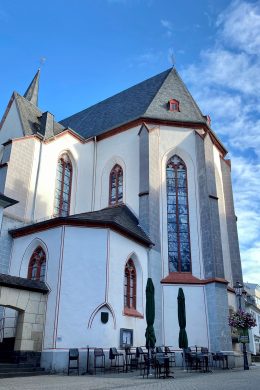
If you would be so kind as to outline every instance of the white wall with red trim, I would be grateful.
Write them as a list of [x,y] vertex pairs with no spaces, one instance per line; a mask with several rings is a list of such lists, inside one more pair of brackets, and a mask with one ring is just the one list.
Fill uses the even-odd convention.
[[[46,253],[46,282],[50,289],[47,303],[43,350],[66,350],[70,348],[83,348],[87,346],[106,347],[119,347],[120,341],[120,328],[126,328],[133,329],[135,345],[143,345],[145,341],[145,289],[148,272],[147,268],[148,260],[147,248],[109,229],[65,226],[38,232],[14,239],[11,259],[10,274],[26,278],[30,257],[38,245],[42,246]],[[144,318],[124,315],[124,270],[126,262],[131,257],[135,263],[137,274],[137,309]],[[109,311],[109,320],[107,324],[102,323],[100,317],[100,311]]]

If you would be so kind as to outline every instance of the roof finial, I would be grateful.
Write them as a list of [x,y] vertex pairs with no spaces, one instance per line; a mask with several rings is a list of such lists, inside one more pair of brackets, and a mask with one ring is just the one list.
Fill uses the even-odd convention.
[[172,48],[170,48],[168,52],[168,56],[169,60],[171,62],[173,69],[175,65],[175,61],[174,52]]
[[38,69],[38,70],[32,81],[29,86],[24,95],[25,98],[36,106],[38,106],[38,99],[39,83],[40,69]]

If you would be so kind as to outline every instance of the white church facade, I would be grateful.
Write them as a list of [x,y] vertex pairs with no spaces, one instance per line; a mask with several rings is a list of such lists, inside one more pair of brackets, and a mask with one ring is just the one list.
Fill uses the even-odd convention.
[[[151,277],[155,287],[155,300],[156,314],[154,327],[158,345],[170,345],[178,347],[178,333],[177,296],[179,287],[183,288],[186,300],[187,331],[189,344],[207,347],[212,351],[232,350],[231,334],[227,319],[230,307],[236,306],[233,285],[237,280],[242,282],[242,275],[231,183],[231,163],[226,158],[227,151],[211,128],[209,117],[203,115],[176,70],[172,68],[59,122],[48,112],[42,112],[38,107],[39,70],[24,95],[13,93],[0,125],[0,201],[10,200],[4,204],[0,241],[0,273],[18,277],[25,289],[27,279],[35,289],[48,288],[45,300],[41,301],[41,319],[37,322],[37,312],[30,316],[29,308],[23,318],[24,336],[26,340],[20,350],[41,352],[43,367],[61,370],[67,367],[68,348],[104,347],[120,347],[122,330],[131,331],[129,343],[138,346],[145,344],[145,290],[147,278]],[[6,308],[2,314],[9,326],[9,334],[2,330],[3,338],[15,337],[16,312]]]

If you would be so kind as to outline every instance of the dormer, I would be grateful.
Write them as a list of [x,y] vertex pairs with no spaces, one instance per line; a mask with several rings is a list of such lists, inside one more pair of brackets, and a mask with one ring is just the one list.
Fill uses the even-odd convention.
[[180,110],[179,104],[180,105],[178,100],[174,99],[170,99],[168,102],[168,110],[170,111],[177,112],[181,111]]

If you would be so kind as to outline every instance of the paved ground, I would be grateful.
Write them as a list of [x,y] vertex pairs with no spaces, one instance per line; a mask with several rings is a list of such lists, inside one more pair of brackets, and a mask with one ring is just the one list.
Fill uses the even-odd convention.
[[212,373],[186,373],[179,369],[175,369],[175,379],[144,379],[138,375],[138,372],[126,374],[112,374],[91,376],[91,375],[74,376],[49,375],[33,377],[0,379],[0,390],[32,390],[36,389],[43,390],[80,390],[123,389],[145,389],[153,390],[157,389],[188,390],[258,390],[260,381],[260,366],[251,367],[249,371],[245,371],[241,369],[229,370],[219,370]]

